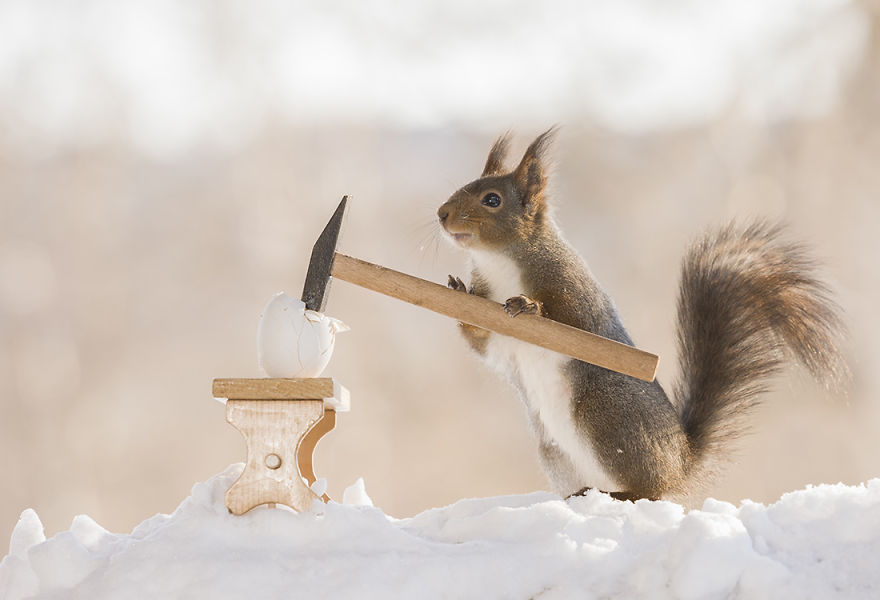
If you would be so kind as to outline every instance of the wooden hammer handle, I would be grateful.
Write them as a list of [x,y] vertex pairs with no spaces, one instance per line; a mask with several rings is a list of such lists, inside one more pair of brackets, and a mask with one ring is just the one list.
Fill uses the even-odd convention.
[[650,382],[655,378],[658,356],[556,321],[535,315],[523,314],[511,318],[500,304],[479,296],[464,293],[362,260],[336,253],[331,271],[333,277],[404,301],[456,319],[463,322],[537,345],[595,365]]

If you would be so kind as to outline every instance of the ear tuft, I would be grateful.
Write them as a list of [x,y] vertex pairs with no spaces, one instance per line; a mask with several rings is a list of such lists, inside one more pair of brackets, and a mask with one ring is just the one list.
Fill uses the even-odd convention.
[[552,143],[558,130],[558,126],[553,126],[535,139],[526,150],[520,163],[514,172],[516,181],[523,193],[523,198],[525,203],[536,201],[540,201],[540,197],[546,185],[547,171],[545,157],[548,149]]
[[511,132],[507,131],[498,138],[494,143],[490,151],[482,173],[481,177],[485,177],[495,175],[501,175],[504,171],[504,163],[509,147]]

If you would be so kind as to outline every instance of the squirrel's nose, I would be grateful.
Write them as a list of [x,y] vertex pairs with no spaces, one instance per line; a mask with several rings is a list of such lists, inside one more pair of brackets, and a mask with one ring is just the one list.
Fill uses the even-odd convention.
[[449,211],[445,205],[439,208],[437,213],[441,224],[445,224],[445,223],[449,216]]

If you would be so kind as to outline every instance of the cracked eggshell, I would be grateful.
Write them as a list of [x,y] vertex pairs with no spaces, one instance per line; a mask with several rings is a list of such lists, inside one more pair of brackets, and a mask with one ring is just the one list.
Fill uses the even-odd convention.
[[349,329],[341,321],[307,309],[303,302],[280,292],[271,299],[266,306],[259,322],[257,340],[259,365],[267,376],[281,378],[298,378],[319,377],[330,360],[335,340],[335,334]]

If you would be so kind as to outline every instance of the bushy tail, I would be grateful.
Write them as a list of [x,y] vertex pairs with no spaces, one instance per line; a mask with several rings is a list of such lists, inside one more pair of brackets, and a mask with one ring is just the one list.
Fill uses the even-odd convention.
[[722,456],[728,441],[744,431],[742,419],[768,385],[768,378],[778,372],[789,357],[804,365],[818,381],[830,387],[842,384],[848,377],[847,367],[838,350],[836,340],[844,330],[836,304],[830,298],[829,291],[814,275],[814,265],[801,246],[781,240],[781,228],[767,223],[757,223],[744,228],[731,225],[705,236],[692,247],[683,264],[678,309],[678,347],[682,372],[674,390],[691,450],[692,467],[707,466],[705,458]]

